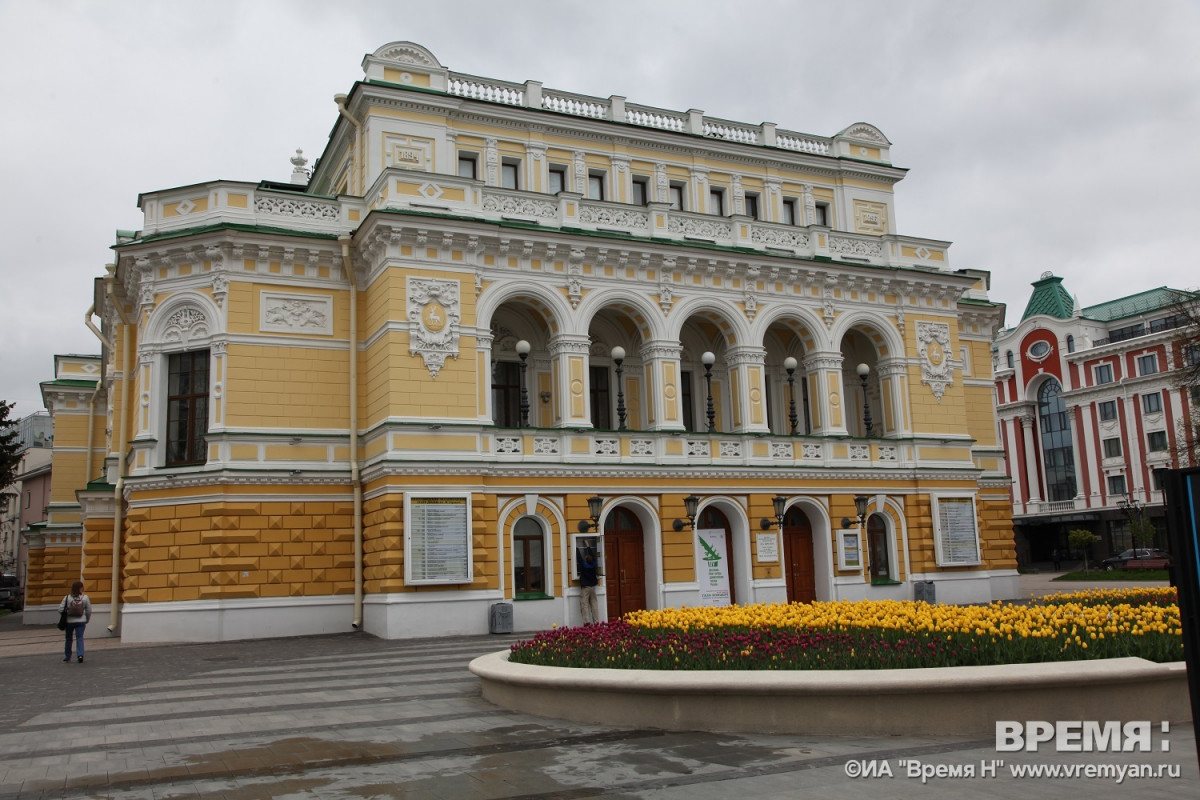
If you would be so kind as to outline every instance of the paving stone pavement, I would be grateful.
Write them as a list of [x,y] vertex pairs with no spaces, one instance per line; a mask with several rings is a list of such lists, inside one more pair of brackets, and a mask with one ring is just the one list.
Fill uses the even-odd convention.
[[[1188,798],[1194,800],[1200,786],[1192,727],[1176,726],[1162,736],[1155,721],[1154,753],[1056,753],[1044,745],[1037,753],[997,753],[994,737],[837,737],[686,733],[588,726],[505,711],[484,702],[466,665],[473,656],[506,648],[517,637],[483,636],[388,642],[363,634],[205,644],[134,646],[89,641],[85,663],[63,663],[57,630],[23,629],[0,618],[0,800],[15,798],[386,798],[455,800],[613,798],[711,800],[733,798],[877,798],[882,792],[897,798]],[[1179,778],[1013,777],[1014,768],[1110,769],[1142,763],[1177,771]],[[950,772],[971,767],[975,776],[910,778],[909,769]],[[24,654],[3,645],[15,636],[39,652]],[[1104,720],[1104,709],[1080,709],[1080,718]],[[850,777],[857,768],[875,772],[875,777]]]

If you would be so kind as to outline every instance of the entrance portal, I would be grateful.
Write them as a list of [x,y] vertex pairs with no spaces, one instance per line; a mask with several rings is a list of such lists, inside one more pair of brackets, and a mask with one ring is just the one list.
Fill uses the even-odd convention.
[[784,565],[788,602],[812,602],[816,600],[812,526],[809,520],[801,509],[793,507],[788,510],[784,520],[783,535]]
[[608,619],[613,621],[629,611],[646,609],[644,540],[641,524],[635,515],[627,509],[618,507],[607,517],[604,528],[604,564]]

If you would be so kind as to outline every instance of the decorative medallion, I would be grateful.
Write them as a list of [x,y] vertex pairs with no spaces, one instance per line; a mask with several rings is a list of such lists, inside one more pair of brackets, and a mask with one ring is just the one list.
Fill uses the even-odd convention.
[[447,356],[459,357],[459,326],[460,316],[459,283],[455,281],[409,277],[407,281],[407,317],[412,326],[410,334],[410,354],[421,356],[432,377],[436,378]]
[[948,323],[916,321],[916,330],[919,356],[922,374],[922,382],[929,386],[939,403],[947,387],[952,384],[953,366],[947,354],[947,349],[950,345],[950,331]]

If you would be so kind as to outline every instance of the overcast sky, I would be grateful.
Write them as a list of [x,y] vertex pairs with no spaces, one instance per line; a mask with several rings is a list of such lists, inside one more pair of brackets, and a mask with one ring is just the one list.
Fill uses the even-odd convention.
[[1196,288],[1200,170],[1200,0],[833,0],[471,2],[212,0],[194,4],[114,0],[86,2],[0,0],[0,71],[3,249],[0,253],[0,399],[17,402],[17,417],[42,409],[38,383],[51,378],[54,353],[99,352],[99,344],[83,324],[94,277],[102,275],[116,229],[141,229],[138,193],[210,180],[287,180],[294,149],[318,156],[337,117],[332,98],[362,77],[361,58],[389,40],[423,44],[450,70],[514,81],[537,80],[549,87],[677,110],[698,108],[713,116],[828,136],[859,120],[875,124],[893,141],[892,162],[911,171],[897,187],[896,222],[900,234],[951,240],[951,267],[991,270],[993,299],[1007,304],[1009,325],[1020,319],[1033,279],[1053,270],[1085,306],[1154,287]]

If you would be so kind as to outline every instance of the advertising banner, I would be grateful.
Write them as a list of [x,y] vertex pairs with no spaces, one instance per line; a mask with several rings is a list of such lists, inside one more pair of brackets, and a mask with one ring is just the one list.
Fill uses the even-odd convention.
[[704,606],[728,606],[731,602],[728,562],[724,529],[700,529],[696,531],[696,573],[699,590],[699,605]]

